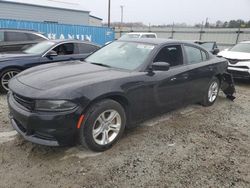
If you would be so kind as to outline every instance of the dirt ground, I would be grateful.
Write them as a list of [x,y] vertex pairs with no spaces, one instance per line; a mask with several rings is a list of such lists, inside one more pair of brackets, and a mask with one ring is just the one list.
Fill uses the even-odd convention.
[[48,188],[59,187],[70,187],[74,188],[93,187],[190,187],[213,187],[250,187],[250,83],[240,81],[237,85],[237,99],[233,102],[229,101],[221,94],[214,106],[207,108],[197,105],[191,105],[146,122],[131,130],[127,130],[121,141],[110,150],[103,153],[94,153],[78,147],[68,148],[54,148],[39,146],[25,141],[12,130],[8,120],[6,107],[5,96],[0,96],[0,188],[15,188],[44,187]]

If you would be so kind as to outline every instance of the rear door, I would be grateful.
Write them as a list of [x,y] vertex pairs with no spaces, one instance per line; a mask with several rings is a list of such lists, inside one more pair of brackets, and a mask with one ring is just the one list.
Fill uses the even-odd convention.
[[209,83],[215,73],[216,69],[216,67],[209,58],[209,56],[207,52],[202,49],[195,46],[189,45],[184,45],[186,63],[188,64],[188,73],[189,77],[188,82],[188,89],[187,91],[188,93],[184,99],[190,102],[197,102],[201,100],[204,96],[206,92]]

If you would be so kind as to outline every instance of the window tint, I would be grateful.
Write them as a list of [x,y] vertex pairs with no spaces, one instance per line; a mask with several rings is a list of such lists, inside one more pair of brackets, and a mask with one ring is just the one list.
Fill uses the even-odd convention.
[[146,35],[142,35],[141,39],[142,38],[156,38],[156,36],[154,35],[148,34]]
[[67,44],[62,44],[54,48],[53,50],[56,51],[58,55],[65,55],[78,54],[78,49],[76,44],[72,43],[65,43]]
[[187,58],[188,63],[191,64],[199,63],[203,61],[203,59],[202,54],[200,49],[194,47],[188,46],[184,46],[186,52]]
[[43,40],[45,39],[35,34],[27,33],[27,35],[30,41],[31,40]]
[[29,39],[28,40],[28,35],[26,33],[18,32],[6,32],[6,41],[11,41],[9,42],[14,41],[28,41]]
[[4,41],[4,32],[2,31],[0,31],[0,42]]
[[97,47],[89,44],[79,43],[78,44],[79,53],[82,54],[91,53],[97,50],[98,49],[100,48]]
[[183,64],[183,60],[182,49],[180,45],[174,45],[172,46],[168,46],[161,49],[154,60],[154,62],[165,62],[169,63],[171,67],[181,65]]

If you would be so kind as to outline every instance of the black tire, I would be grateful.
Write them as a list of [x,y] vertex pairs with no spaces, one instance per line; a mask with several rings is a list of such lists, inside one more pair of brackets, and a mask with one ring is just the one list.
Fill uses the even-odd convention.
[[21,70],[14,68],[9,68],[11,69],[6,69],[2,72],[0,74],[0,93],[6,93],[9,91],[6,89],[6,85],[3,84],[3,80],[7,73],[15,72],[16,73],[20,73],[21,71]]
[[[81,126],[79,134],[79,141],[81,145],[90,149],[94,151],[101,152],[110,149],[121,137],[124,131],[126,123],[126,114],[124,108],[117,102],[113,100],[107,99],[101,101],[96,103],[90,107],[88,111],[85,115],[85,119],[82,125]],[[115,110],[119,115],[121,122],[120,128],[118,133],[117,134],[117,135],[113,141],[107,144],[103,145],[98,144],[95,140],[93,135],[94,127],[96,124],[98,117],[105,112],[111,110]],[[103,134],[102,132],[102,136],[104,136]]]
[[[218,78],[214,77],[209,83],[204,97],[202,102],[201,103],[202,105],[206,107],[211,106],[214,104],[218,97],[219,92],[220,88],[220,82]],[[218,90],[214,100],[209,100],[209,91],[212,86],[215,82],[216,83],[218,87]]]

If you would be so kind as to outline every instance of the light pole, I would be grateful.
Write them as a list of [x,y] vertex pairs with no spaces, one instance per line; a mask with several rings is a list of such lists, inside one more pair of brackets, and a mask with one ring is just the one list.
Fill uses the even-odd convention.
[[108,27],[110,27],[110,13],[111,9],[110,11],[111,7],[111,0],[108,0]]
[[123,15],[124,5],[119,6],[121,7],[121,27],[122,29],[123,21]]

